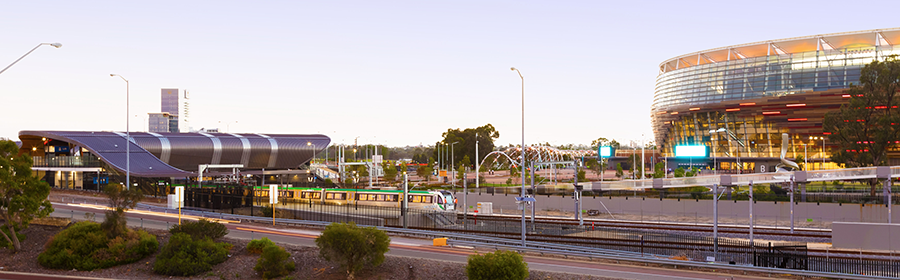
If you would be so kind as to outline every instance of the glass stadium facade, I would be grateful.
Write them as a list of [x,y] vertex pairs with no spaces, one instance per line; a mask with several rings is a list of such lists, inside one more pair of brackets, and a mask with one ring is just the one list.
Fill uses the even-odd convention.
[[[822,121],[825,113],[839,108],[850,97],[843,92],[852,84],[858,83],[860,71],[865,64],[900,52],[900,28],[895,28],[808,36],[745,44],[707,50],[675,57],[660,64],[651,114],[655,138],[664,156],[673,158],[675,145],[704,145],[709,147],[708,162],[700,161],[700,166],[727,170],[739,168],[754,172],[772,171],[780,155],[783,132],[790,138],[787,157],[792,158],[805,153],[810,164],[807,169],[833,168],[829,158],[827,136],[822,129]],[[698,165],[695,159],[692,165]]]

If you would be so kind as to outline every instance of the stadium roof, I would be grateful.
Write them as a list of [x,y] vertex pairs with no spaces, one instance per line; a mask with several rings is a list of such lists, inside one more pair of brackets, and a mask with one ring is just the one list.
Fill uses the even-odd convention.
[[871,47],[874,52],[874,47],[891,47],[900,43],[900,28],[891,28],[815,35],[757,42],[717,48],[682,55],[666,60],[659,65],[660,74],[671,71],[700,65],[772,55],[782,55],[800,53],[821,50],[847,51],[858,51],[862,48]]

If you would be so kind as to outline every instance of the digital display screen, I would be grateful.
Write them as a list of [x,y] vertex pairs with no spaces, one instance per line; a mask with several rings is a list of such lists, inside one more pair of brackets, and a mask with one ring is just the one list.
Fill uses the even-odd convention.
[[600,146],[598,149],[598,153],[599,157],[610,157],[613,155],[613,151],[612,147],[608,146]]
[[675,147],[675,157],[705,157],[708,155],[707,150],[707,146],[701,145],[679,145]]

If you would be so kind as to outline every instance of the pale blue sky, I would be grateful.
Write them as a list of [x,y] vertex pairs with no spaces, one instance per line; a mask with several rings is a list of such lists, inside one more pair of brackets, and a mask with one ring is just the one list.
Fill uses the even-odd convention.
[[520,143],[520,79],[509,67],[519,67],[526,79],[526,143],[585,144],[600,136],[624,141],[652,137],[649,112],[659,63],[677,55],[736,44],[817,34],[897,27],[897,2],[785,1],[316,1],[0,1],[0,67],[6,66],[40,42],[62,42],[63,48],[41,47],[0,76],[4,120],[0,124],[0,137],[16,139],[19,130],[125,130],[125,84],[108,74],[118,73],[131,81],[131,130],[145,131],[146,113],[160,111],[160,88],[188,89],[191,94],[191,127],[225,128],[228,121],[230,132],[275,133],[322,133],[339,143],[351,143],[358,136],[360,143],[377,143],[392,146],[433,144],[447,128],[474,128],[491,122],[502,134],[497,144]]

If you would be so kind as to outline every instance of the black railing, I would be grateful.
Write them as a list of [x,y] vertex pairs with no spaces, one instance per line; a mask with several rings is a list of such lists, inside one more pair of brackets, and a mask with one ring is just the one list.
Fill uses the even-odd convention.
[[36,167],[101,167],[101,162],[96,156],[88,155],[86,156],[53,156],[33,157],[33,166]]
[[[729,238],[716,240],[710,237],[643,230],[543,222],[526,223],[526,240],[557,243],[586,247],[624,251],[692,261],[706,261],[712,256],[716,261],[735,264],[863,275],[874,275],[900,278],[900,263],[890,260],[858,258],[809,256],[805,242],[754,242]],[[330,204],[325,204],[318,200],[308,200],[281,196],[273,214],[278,218],[332,222],[352,222],[363,225],[381,226],[453,232],[514,239],[520,238],[522,230],[520,221],[488,216],[463,215],[454,211],[411,208],[401,212],[398,201],[395,207],[361,205],[355,201]],[[188,188],[186,192],[186,206],[200,208],[217,209],[222,212],[243,211],[239,214],[259,216],[272,215],[268,202],[268,197],[253,196],[248,187],[220,187]]]

